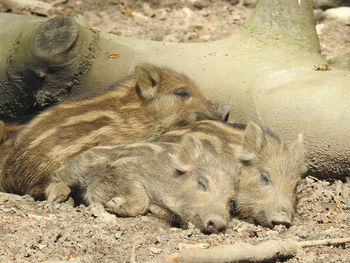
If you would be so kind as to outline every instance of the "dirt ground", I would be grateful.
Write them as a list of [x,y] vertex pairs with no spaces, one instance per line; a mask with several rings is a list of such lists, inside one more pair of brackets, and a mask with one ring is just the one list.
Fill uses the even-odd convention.
[[[32,10],[21,8],[14,8],[10,9],[0,2],[0,11],[31,15],[42,15],[52,17],[56,15],[82,16],[91,27],[100,31],[136,38],[175,42],[203,42],[221,39],[233,34],[238,30],[239,26],[245,22],[253,11],[253,7],[237,3],[240,0],[141,0],[43,0],[47,3],[52,4],[52,8],[45,13],[44,8],[36,8]],[[328,58],[350,52],[350,26],[337,21],[317,19],[317,31],[319,36],[322,54]],[[319,17],[323,10],[317,9],[314,17]],[[348,2],[344,1],[344,5]],[[346,5],[350,6],[350,2]]]
[[[300,199],[297,209],[298,213],[293,226],[287,229],[282,225],[271,229],[255,225],[233,218],[226,232],[218,234],[206,235],[191,226],[187,229],[173,228],[166,223],[149,215],[135,218],[119,218],[104,211],[102,207],[94,206],[87,207],[81,206],[74,208],[66,204],[54,204],[46,202],[36,202],[27,196],[22,197],[5,193],[0,194],[0,262],[84,262],[89,263],[130,262],[132,247],[135,246],[136,262],[145,262],[161,255],[177,251],[186,244],[195,244],[202,243],[212,247],[225,244],[231,244],[238,242],[258,243],[262,241],[273,239],[277,240],[290,238],[297,241],[345,237],[350,236],[349,220],[350,216],[350,182],[344,183],[340,181],[328,182],[307,178],[300,186],[298,190]],[[303,262],[332,263],[330,262],[345,263],[350,262],[350,244],[345,245],[317,247],[300,250],[296,257],[287,260],[288,263]]]
[[[67,204],[53,204],[45,202],[36,202],[27,196],[22,197],[8,194],[0,193],[0,262],[102,262],[130,262],[132,248],[135,248],[136,262],[145,262],[161,255],[177,251],[187,244],[203,243],[212,246],[242,242],[258,243],[265,240],[290,238],[298,241],[331,238],[350,237],[350,181],[320,181],[309,176],[298,188],[300,200],[297,208],[298,214],[292,227],[287,230],[283,225],[270,229],[255,225],[233,218],[226,232],[219,234],[206,235],[191,226],[187,229],[173,228],[166,223],[151,216],[142,216],[135,218],[119,218],[106,212],[99,206],[88,207],[80,206],[75,208]],[[127,36],[148,39],[178,42],[210,41],[223,38],[236,32],[241,24],[248,18],[253,9],[242,5],[233,5],[234,1],[199,1],[195,4],[191,0],[173,1],[169,0],[161,1],[123,1],[92,1],[57,0],[44,2],[55,3],[55,12],[72,16],[82,15],[90,26],[99,30]],[[335,21],[319,21],[317,27],[321,43],[322,53],[327,57],[343,54],[350,51],[350,27]],[[296,257],[287,260],[288,263],[299,262],[333,262],[346,263],[350,262],[350,244],[335,246],[314,247],[300,250]],[[29,10],[10,10],[2,6],[0,11],[9,11],[18,13],[29,14]]]

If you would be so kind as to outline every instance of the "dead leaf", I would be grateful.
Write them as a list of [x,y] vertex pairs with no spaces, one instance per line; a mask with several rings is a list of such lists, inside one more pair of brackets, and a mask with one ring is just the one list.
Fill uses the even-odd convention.
[[70,253],[66,255],[66,258],[70,259],[74,257],[75,256],[71,253]]
[[116,53],[111,53],[113,54],[109,54],[108,57],[109,58],[113,59],[118,58],[121,56],[120,54]]
[[126,16],[132,17],[133,16],[132,11],[128,8],[126,8],[121,12]]
[[314,70],[317,71],[328,71],[332,69],[330,67],[329,64],[322,64],[320,65],[314,65]]

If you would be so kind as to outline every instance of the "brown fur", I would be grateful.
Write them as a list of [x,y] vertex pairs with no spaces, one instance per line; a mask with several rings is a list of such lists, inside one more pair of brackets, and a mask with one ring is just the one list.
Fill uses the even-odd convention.
[[195,120],[206,119],[219,119],[223,117],[222,109],[205,98],[197,87],[186,77],[173,71],[146,64],[142,64],[136,67],[135,74],[132,78],[99,95],[75,101],[64,103],[51,108],[34,118],[18,135],[15,141],[15,148],[6,163],[2,175],[0,186],[4,191],[19,194],[29,194],[36,199],[45,199],[44,193],[51,174],[65,163],[68,159],[97,145],[107,145],[134,141],[138,139],[150,140],[155,138],[171,128],[183,125]]
[[225,229],[229,218],[230,202],[233,196],[233,178],[231,174],[235,168],[228,163],[222,162],[220,156],[209,152],[194,135],[184,135],[180,144],[158,143],[147,143],[143,142],[120,145],[94,147],[70,160],[52,176],[47,192],[48,200],[53,201],[64,201],[73,191],[72,196],[81,195],[84,203],[89,204],[98,202],[103,204],[108,210],[120,216],[136,216],[150,212],[173,223],[182,224],[190,221],[204,232],[217,232]]
[[216,153],[220,155],[229,162],[237,163],[240,167],[239,172],[234,174],[235,180],[234,186],[235,192],[235,202],[236,210],[242,218],[246,218],[247,220],[271,227],[276,224],[280,224],[291,225],[294,216],[296,203],[296,189],[297,183],[301,180],[301,176],[306,170],[304,159],[304,152],[301,134],[296,141],[288,145],[282,142],[277,136],[267,129],[263,129],[253,123],[249,123],[246,128],[235,125],[231,126],[227,124],[214,121],[197,121],[184,128],[167,132],[159,138],[159,141],[170,142],[178,142],[186,134],[190,133],[201,139],[202,143]]
[[24,124],[18,123],[6,123],[6,124],[2,121],[0,121],[0,175],[2,171],[2,169],[10,153],[14,146],[14,142],[16,134],[24,127]]
[[4,139],[5,135],[5,125],[3,121],[0,121],[0,142],[1,144]]

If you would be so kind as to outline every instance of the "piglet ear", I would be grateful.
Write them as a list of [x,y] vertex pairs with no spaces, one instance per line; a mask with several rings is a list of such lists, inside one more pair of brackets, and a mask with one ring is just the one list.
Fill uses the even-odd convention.
[[175,158],[175,165],[177,170],[181,173],[185,173],[190,171],[193,170],[196,165],[196,164],[204,154],[204,149],[202,144],[200,140],[195,136],[191,134],[186,134],[183,138]]
[[246,162],[251,161],[260,151],[263,147],[265,143],[265,137],[264,133],[260,127],[254,123],[253,122],[249,122],[246,128],[242,139],[241,146],[237,148],[236,156],[240,161]]
[[300,133],[295,141],[291,143],[289,148],[290,150],[294,155],[296,160],[298,160],[300,167],[300,173],[302,174],[306,173],[308,169],[306,164],[305,161],[305,151],[303,134],[301,133]]
[[155,95],[161,78],[158,70],[155,66],[148,64],[144,63],[136,66],[135,70],[137,90],[140,97],[145,100],[149,100],[153,99]]

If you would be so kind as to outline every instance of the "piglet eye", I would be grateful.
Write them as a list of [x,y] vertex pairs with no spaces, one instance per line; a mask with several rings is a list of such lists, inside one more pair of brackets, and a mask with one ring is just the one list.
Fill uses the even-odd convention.
[[181,87],[174,90],[174,95],[175,95],[184,99],[189,97],[190,95],[190,91],[187,89],[183,87]]
[[175,172],[175,176],[178,177],[184,175],[186,172],[182,170],[178,169],[176,169]]
[[263,184],[268,185],[271,183],[270,177],[269,176],[267,172],[261,172],[260,175],[260,179]]
[[198,184],[198,188],[202,191],[207,191],[209,186],[208,184],[209,184],[208,180],[204,177],[203,176],[199,176],[197,180]]

